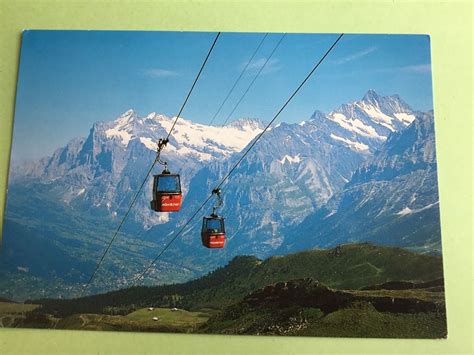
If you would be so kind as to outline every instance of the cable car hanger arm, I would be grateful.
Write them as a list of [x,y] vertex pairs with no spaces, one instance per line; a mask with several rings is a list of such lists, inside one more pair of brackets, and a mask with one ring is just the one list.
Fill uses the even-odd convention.
[[217,201],[213,208],[212,216],[217,216],[216,211],[216,210],[222,206],[223,202],[221,195],[221,190],[220,188],[216,188],[212,190],[212,194],[210,195],[212,196],[215,194],[217,198]]
[[157,162],[161,165],[165,165],[164,172],[168,172],[167,167],[167,165],[168,163],[160,158],[161,157],[161,153],[162,151],[169,141],[169,139],[167,138],[159,138],[157,145],[158,145],[157,150],[157,155],[155,159],[155,162]]

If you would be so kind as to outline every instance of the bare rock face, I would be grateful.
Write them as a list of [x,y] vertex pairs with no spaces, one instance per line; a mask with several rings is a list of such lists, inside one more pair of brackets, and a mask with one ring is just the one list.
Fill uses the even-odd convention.
[[424,301],[419,299],[413,298],[387,297],[359,297],[360,300],[368,301],[373,305],[376,310],[380,312],[403,313],[435,312],[440,310],[440,307],[436,303],[428,301]]
[[435,280],[420,283],[416,283],[405,281],[391,281],[380,284],[375,285],[367,286],[360,290],[395,290],[418,289],[428,289],[434,292],[444,292],[444,278],[440,278]]

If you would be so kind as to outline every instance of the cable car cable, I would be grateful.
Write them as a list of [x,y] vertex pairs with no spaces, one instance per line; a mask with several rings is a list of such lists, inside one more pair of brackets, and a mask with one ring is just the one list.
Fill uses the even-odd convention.
[[169,138],[187,102],[203,70],[218,39],[221,33],[222,32],[218,32],[210,49],[209,50],[205,59],[201,66],[201,67],[193,83],[191,88],[188,93],[184,102],[177,116],[165,140],[168,141]]
[[[247,63],[236,80],[218,109],[211,120],[208,124],[208,126],[212,125],[212,124],[224,105],[225,104],[237,85],[251,63],[253,59],[261,47],[268,35],[268,33],[265,33],[265,34],[259,43],[256,48],[247,62]],[[178,172],[177,174],[179,175],[182,169],[182,167]],[[152,134],[155,138],[156,139],[158,138],[153,134]],[[267,62],[262,66],[265,67],[266,63]],[[270,57],[271,59],[271,54]],[[258,78],[258,73],[257,76]],[[241,101],[240,99],[239,102]],[[235,111],[235,106],[234,109]]]
[[154,167],[155,167],[156,163],[160,161],[160,157],[161,151],[168,142],[168,140],[189,98],[205,66],[210,56],[221,33],[222,32],[218,32],[204,60],[185,99],[167,136],[165,139],[160,139],[157,154],[157,156],[147,172],[141,184],[139,189],[136,193],[128,209],[117,228],[102,255],[99,259],[99,261],[96,266],[88,281],[83,288],[81,292],[81,296],[83,296],[84,292],[92,282],[105,257],[118,234],[121,228],[124,223],[137,199]]
[[[342,32],[335,41],[315,65],[296,89],[279,110],[261,133],[257,137],[242,156],[213,191],[220,188],[244,158],[255,145],[262,136],[295,96],[312,75],[315,71],[344,35]],[[156,262],[178,237],[186,227],[210,200],[214,194],[213,192],[201,205],[188,220],[185,224],[167,244],[155,258],[133,282],[134,286],[145,275]]]
[[311,77],[314,72],[343,36],[343,34],[341,34],[332,45],[325,53],[318,62],[308,74],[304,80],[300,84],[290,97],[287,100],[275,115],[271,121],[267,125],[265,128],[257,137],[248,148],[246,151],[232,168],[229,172],[215,189],[219,189],[249,152],[278,117],[297,93],[298,93],[301,88],[307,81]]
[[278,42],[275,46],[270,54],[264,63],[259,69],[259,70],[247,88],[238,101],[234,107],[228,115],[222,125],[223,127],[227,123],[230,118],[242,101],[251,88],[266,66],[278,48],[285,37],[286,33],[282,35],[282,36]]
[[162,150],[159,150],[157,157],[149,169],[146,175],[134,197],[125,214],[104,251],[88,281],[82,290],[81,295],[82,296],[87,288],[91,283],[102,263],[110,248],[118,235],[121,228],[129,214],[145,184],[154,167],[159,160],[159,156]]
[[[261,47],[268,35],[268,33],[266,33],[261,40],[256,48],[247,62],[247,63],[236,80],[223,101],[214,115],[211,120],[208,124],[208,126],[211,126],[217,116],[220,112],[222,108],[227,101],[230,96],[251,63],[253,59]],[[264,63],[264,64],[262,68],[264,68],[268,60]],[[182,169],[181,168],[178,172],[178,176],[179,175]],[[255,80],[255,77],[254,79],[250,85],[250,87]],[[239,102],[239,104],[242,99],[242,96]],[[236,107],[235,106],[232,112],[234,111]],[[268,59],[271,59],[271,54],[270,56]],[[272,55],[275,50],[275,48],[272,53]],[[259,72],[256,77],[258,77]],[[247,89],[246,93],[247,91],[248,93],[248,87]],[[155,138],[157,138],[156,135]]]
[[254,51],[250,58],[241,72],[239,76],[236,80],[225,98],[212,118],[208,125],[212,125],[212,124],[224,105],[227,101],[237,85],[245,72],[246,72],[253,59],[261,47],[268,35],[268,33],[266,33]]
[[201,205],[194,213],[191,217],[175,235],[166,245],[160,252],[156,258],[150,263],[149,264],[141,274],[132,281],[134,286],[141,278],[142,278],[163,254],[171,245],[182,233],[187,226],[191,223],[194,218],[202,209],[209,201],[212,197],[214,195],[210,195]]
[[[227,95],[216,112],[211,120],[208,125],[212,125],[213,122],[232,93],[236,86],[240,80],[255,56],[261,47],[268,35],[267,32],[263,37],[247,62],[247,63],[237,79],[234,83]],[[260,69],[260,70],[255,77],[249,86],[246,91],[242,96],[237,104],[232,111],[233,113],[236,108],[242,100],[245,95],[249,90],[253,83],[266,65],[285,35],[284,34],[274,49],[269,57]],[[177,173],[179,174],[181,170]]]

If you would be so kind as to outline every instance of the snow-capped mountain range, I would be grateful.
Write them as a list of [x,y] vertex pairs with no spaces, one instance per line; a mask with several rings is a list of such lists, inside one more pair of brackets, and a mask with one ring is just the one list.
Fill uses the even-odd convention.
[[[263,123],[257,120],[243,119],[235,121],[225,127],[208,126],[180,118],[174,127],[167,150],[177,155],[193,157],[200,161],[207,161],[218,158],[224,158],[243,149],[253,137],[263,130]],[[156,152],[158,137],[165,137],[172,127],[177,117],[170,118],[156,113],[151,113],[144,118],[139,118],[133,110],[129,110],[113,122],[104,123],[105,137],[115,139],[126,148],[131,140],[137,139],[148,149]]]
[[[106,209],[111,218],[117,216],[133,198],[133,192],[137,190],[156,155],[157,139],[166,137],[175,119],[154,113],[140,119],[134,110],[128,110],[116,119],[108,122],[99,122],[94,124],[87,138],[75,138],[64,147],[56,150],[51,157],[44,158],[37,162],[13,166],[10,175],[10,181],[22,180],[26,179],[40,181],[44,184],[53,184],[52,188],[60,195],[63,203],[77,205],[91,205],[97,209]],[[189,181],[195,172],[211,161],[223,159],[244,148],[249,141],[264,129],[263,123],[257,120],[247,119],[240,119],[224,127],[207,126],[179,118],[162,156],[163,160],[169,161],[169,168],[177,172],[185,170],[182,175],[183,190],[186,194]],[[147,208],[151,195],[151,187],[138,202],[138,208],[134,218],[146,227],[169,221],[167,214],[157,215]],[[153,173],[157,173],[163,169],[158,166]]]
[[[229,239],[226,248],[210,258],[207,250],[200,246],[199,228],[188,227],[168,252],[167,260],[184,260],[197,267],[193,275],[184,273],[183,278],[189,278],[224,263],[235,255],[250,254],[262,257],[298,249],[332,244],[324,240],[323,231],[337,231],[338,235],[332,235],[335,241],[362,240],[332,227],[320,230],[321,218],[332,213],[333,226],[340,226],[343,217],[355,225],[363,218],[376,218],[374,214],[385,207],[384,221],[396,224],[404,216],[413,215],[438,201],[432,113],[423,113],[412,110],[399,96],[380,96],[370,89],[361,100],[346,104],[327,114],[317,111],[307,120],[295,124],[282,123],[275,125],[265,133],[223,186],[224,206],[221,211],[226,218]],[[42,221],[41,206],[22,209],[23,196],[29,195],[41,201],[51,201],[52,210],[56,208],[68,218],[78,219],[91,234],[97,223],[112,230],[127,209],[155,157],[157,139],[165,138],[175,119],[154,113],[140,118],[135,111],[129,110],[113,121],[95,123],[86,138],[76,138],[50,156],[33,163],[11,164],[5,224],[23,219],[25,226],[33,220]],[[147,247],[135,249],[133,257],[147,259],[175,233],[234,165],[245,149],[263,130],[266,124],[257,119],[240,119],[224,126],[209,126],[179,118],[162,156],[172,171],[180,172],[184,193],[183,211],[175,214],[158,214],[150,211],[151,185],[150,179],[131,213],[123,230],[129,240],[134,238]],[[429,244],[439,251],[439,229],[429,228],[430,236],[409,239],[404,235],[380,242],[417,247]],[[102,235],[93,240],[87,239],[77,230],[77,238],[83,243],[94,243],[98,246],[86,258],[92,264],[108,237]],[[356,208],[359,214],[351,219],[347,215],[357,201],[364,198],[375,199],[371,210]],[[410,196],[400,191],[407,182],[414,188]],[[293,229],[305,234],[305,242],[300,242]],[[431,225],[439,224],[439,217],[429,215]],[[374,184],[384,185],[376,194],[371,192]],[[121,253],[131,253],[125,241]],[[72,255],[71,249],[61,249],[61,253]],[[388,206],[398,194],[400,201]],[[367,240],[377,240],[375,233]],[[136,270],[144,263],[137,261]],[[201,213],[209,213],[210,205]],[[78,254],[84,246],[77,246]],[[55,228],[55,235],[62,236]]]
[[[128,110],[116,119],[108,122],[97,122],[92,128],[88,137],[72,139],[67,146],[56,150],[52,156],[28,164],[14,165],[12,172],[12,178],[33,177],[47,181],[75,173],[75,168],[95,160],[100,163],[101,158],[110,153],[117,155],[111,157],[111,162],[116,163],[121,158],[115,148],[125,151],[133,149],[136,144],[156,153],[158,139],[166,137],[175,119],[154,113],[151,113],[140,119],[134,110]],[[208,126],[192,122],[183,118],[179,118],[168,143],[165,154],[174,158],[191,159],[197,163],[207,162],[212,160],[225,158],[236,152],[240,151],[247,145],[249,141],[262,131],[264,126],[262,121],[250,119],[239,119],[224,127]],[[106,170],[119,173],[124,164],[112,165]]]

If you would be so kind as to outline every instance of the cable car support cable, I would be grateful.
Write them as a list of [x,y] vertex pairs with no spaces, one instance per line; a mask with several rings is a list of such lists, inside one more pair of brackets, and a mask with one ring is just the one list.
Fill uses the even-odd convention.
[[181,234],[187,226],[209,201],[214,196],[214,191],[219,190],[232,173],[242,161],[249,152],[277,118],[312,75],[344,35],[342,32],[325,53],[315,65],[305,78],[278,111],[262,132],[257,137],[242,156],[221,181],[215,189],[213,189],[212,193],[193,214],[183,226],[176,234],[166,245],[149,265],[145,268],[146,269],[133,280],[133,286],[137,284],[138,281],[144,277],[144,276],[171,245]]
[[253,85],[269,62],[273,55],[276,51],[287,34],[285,32],[275,46],[270,54],[263,64],[259,69],[259,70],[251,82],[234,107],[228,115],[225,120],[222,126],[226,126],[225,125],[233,114],[242,101]]
[[158,144],[157,155],[154,161],[148,170],[147,173],[126,212],[113,235],[106,248],[102,254],[95,268],[88,281],[82,289],[81,296],[82,297],[85,291],[92,282],[105,257],[116,238],[120,230],[129,214],[137,199],[157,162],[163,163],[160,158],[161,152],[168,142],[170,136],[191,94],[207,62],[210,56],[221,33],[222,32],[218,32],[204,60],[184,101],[166,138],[159,140]]
[[[217,116],[220,112],[222,108],[229,98],[242,77],[247,70],[249,66],[261,47],[268,35],[266,32],[261,40],[248,60],[245,66],[231,88],[216,112],[208,124],[208,126],[211,126]],[[245,92],[239,100],[239,101],[232,111],[233,113],[236,108],[242,100],[245,95],[248,91],[260,73],[266,65],[266,64],[273,54],[281,41],[281,39],[273,50],[272,53],[257,74]],[[177,174],[179,175],[182,169],[180,169]],[[152,135],[157,139],[157,136]],[[161,164],[164,165],[166,169],[166,164]]]
[[239,82],[243,75],[247,70],[252,61],[264,42],[268,35],[268,33],[266,33],[254,51],[250,58],[241,72],[239,76],[234,83],[230,90],[214,115],[208,125],[211,126],[214,121],[224,105],[227,101],[232,93]]
[[191,88],[188,93],[184,102],[177,116],[165,140],[168,141],[169,138],[187,102],[199,78],[203,70],[218,39],[221,33],[222,32],[218,32],[211,46],[203,63],[202,64],[200,69],[193,83]]

